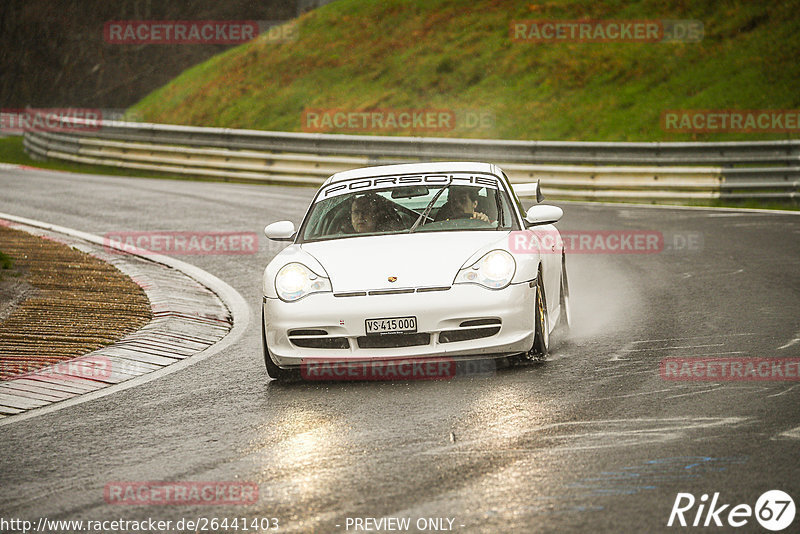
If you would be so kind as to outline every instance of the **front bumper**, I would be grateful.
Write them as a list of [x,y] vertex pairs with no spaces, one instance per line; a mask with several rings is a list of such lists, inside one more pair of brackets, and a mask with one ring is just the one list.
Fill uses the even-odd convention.
[[[395,360],[399,359],[449,357],[453,358],[498,357],[526,352],[533,346],[535,287],[527,282],[508,286],[501,290],[490,290],[474,284],[457,284],[445,291],[337,297],[330,293],[312,294],[298,301],[289,303],[274,298],[263,298],[264,324],[267,346],[274,362],[282,368],[295,368],[314,361]],[[417,334],[366,336],[365,319],[400,317],[413,316],[417,318]]]

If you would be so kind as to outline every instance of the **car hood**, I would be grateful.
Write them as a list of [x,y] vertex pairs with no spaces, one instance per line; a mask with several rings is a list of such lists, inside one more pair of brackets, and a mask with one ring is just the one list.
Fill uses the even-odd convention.
[[[347,238],[301,245],[302,250],[315,258],[324,268],[330,278],[334,292],[382,289],[394,289],[414,287],[450,286],[459,270],[467,260],[478,259],[482,253],[493,248],[506,248],[508,232],[484,231],[421,233]],[[396,277],[396,282],[390,282],[388,277]]]

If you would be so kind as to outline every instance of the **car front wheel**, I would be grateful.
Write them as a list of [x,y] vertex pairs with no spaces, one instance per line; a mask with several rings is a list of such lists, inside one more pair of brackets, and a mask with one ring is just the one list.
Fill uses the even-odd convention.
[[266,338],[264,322],[264,312],[262,308],[261,326],[262,334],[262,346],[267,373],[270,378],[283,382],[292,380],[297,378],[296,374],[289,370],[283,369],[277,366],[272,359],[266,342]]

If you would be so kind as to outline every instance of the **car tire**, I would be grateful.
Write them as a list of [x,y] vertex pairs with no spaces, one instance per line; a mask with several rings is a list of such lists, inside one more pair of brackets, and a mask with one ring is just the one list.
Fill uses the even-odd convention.
[[266,369],[269,377],[280,382],[286,382],[297,378],[296,373],[294,373],[290,370],[282,369],[272,360],[266,341],[264,321],[264,312],[262,308],[261,324],[262,338],[262,346]]
[[546,298],[544,291],[541,272],[538,278],[537,286],[535,322],[536,331],[535,332],[534,347],[535,352],[541,357],[546,357],[549,352],[549,332],[549,317],[547,309]]
[[542,274],[540,270],[537,280],[535,302],[534,319],[535,317],[534,339],[533,346],[527,355],[527,359],[533,361],[540,361],[545,360],[549,352],[549,316],[547,310],[546,297],[543,288]]

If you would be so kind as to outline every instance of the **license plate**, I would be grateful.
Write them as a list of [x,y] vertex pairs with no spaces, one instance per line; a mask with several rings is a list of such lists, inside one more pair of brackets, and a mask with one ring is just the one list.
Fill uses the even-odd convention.
[[409,317],[379,318],[366,320],[366,332],[368,335],[375,334],[400,333],[417,332],[417,324],[416,317],[411,316]]

